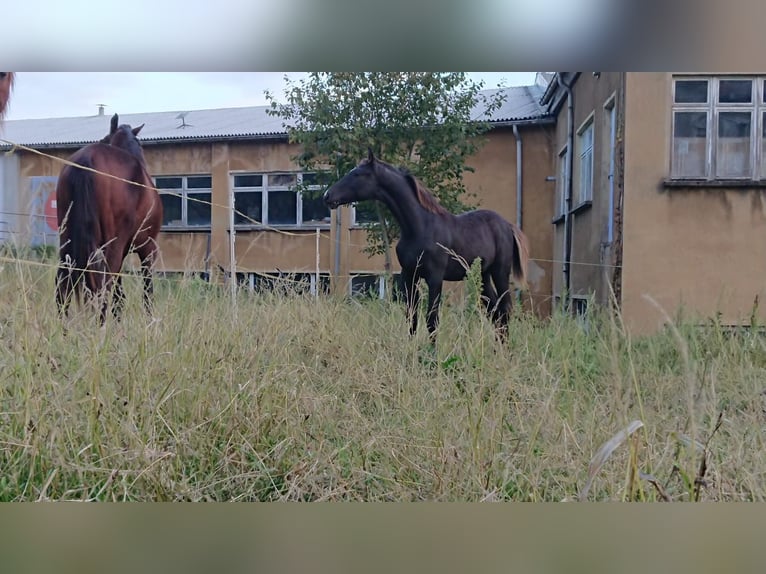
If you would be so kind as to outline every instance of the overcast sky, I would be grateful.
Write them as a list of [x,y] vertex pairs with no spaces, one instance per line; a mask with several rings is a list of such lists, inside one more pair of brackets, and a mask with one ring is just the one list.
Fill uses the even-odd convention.
[[[281,99],[283,93],[285,73],[292,80],[300,79],[306,73],[258,72],[19,72],[6,120],[96,115],[98,104],[106,104],[106,113],[140,113],[158,111],[184,111],[198,109],[266,105],[264,90],[268,90]],[[484,81],[484,88],[494,88],[501,84],[508,86],[533,84],[536,73],[516,72],[470,72],[468,77],[475,81]]]

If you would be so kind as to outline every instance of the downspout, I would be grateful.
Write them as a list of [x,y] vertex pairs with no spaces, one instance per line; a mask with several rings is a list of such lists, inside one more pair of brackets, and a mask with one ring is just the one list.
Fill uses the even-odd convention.
[[[522,229],[522,223],[523,219],[522,212],[523,207],[522,166],[522,140],[517,126],[515,123],[512,127],[514,136],[516,141],[516,224],[519,229]],[[516,300],[521,304],[521,291],[517,287],[515,294]]]
[[571,295],[570,297],[571,274],[570,270],[572,245],[572,220],[573,184],[572,180],[574,145],[574,106],[572,85],[565,82],[562,75],[559,73],[559,80],[560,84],[565,90],[567,94],[567,145],[566,168],[566,190],[565,213],[564,256],[563,268],[564,290],[564,308],[568,310],[570,306]]
[[520,229],[522,226],[522,213],[523,203],[522,198],[523,194],[522,189],[522,142],[518,127],[515,123],[513,126],[513,133],[516,140],[516,224]]
[[616,122],[617,116],[616,112],[617,106],[616,98],[610,110],[610,156],[609,173],[608,177],[609,181],[609,205],[608,228],[608,234],[607,243],[611,246],[614,240],[614,194],[615,190],[614,186],[615,168],[616,138]]

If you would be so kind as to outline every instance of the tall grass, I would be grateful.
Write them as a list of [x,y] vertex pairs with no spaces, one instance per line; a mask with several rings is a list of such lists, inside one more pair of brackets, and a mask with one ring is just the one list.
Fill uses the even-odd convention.
[[[3,263],[0,273],[0,501],[45,500],[194,501],[216,500],[371,501],[575,501],[588,483],[586,500],[761,500],[765,499],[764,396],[766,345],[757,331],[730,332],[713,322],[701,329],[685,322],[654,336],[632,340],[612,317],[591,312],[587,330],[579,319],[558,314],[546,321],[517,313],[504,346],[471,300],[443,307],[438,346],[430,350],[423,321],[417,338],[409,340],[403,308],[394,302],[241,292],[233,303],[228,292],[194,279],[157,281],[155,319],[142,312],[139,277],[126,279],[127,304],[123,321],[99,328],[95,316],[75,310],[63,327],[53,301],[54,269],[18,260]],[[621,438],[597,466],[590,462],[601,446],[636,419],[644,426]]]

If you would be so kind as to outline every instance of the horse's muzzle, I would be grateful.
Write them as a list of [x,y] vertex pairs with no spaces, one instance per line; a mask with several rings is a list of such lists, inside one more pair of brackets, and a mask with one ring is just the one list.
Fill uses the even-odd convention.
[[329,197],[329,190],[325,192],[323,196],[323,200],[326,206],[330,209],[334,209],[341,205],[341,202],[340,202],[336,200],[331,200]]

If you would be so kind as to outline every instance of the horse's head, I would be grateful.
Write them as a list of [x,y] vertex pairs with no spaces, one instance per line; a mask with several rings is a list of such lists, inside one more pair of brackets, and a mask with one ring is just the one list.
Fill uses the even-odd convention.
[[379,194],[379,187],[377,171],[379,167],[379,161],[374,155],[371,149],[369,149],[367,158],[361,162],[327,190],[323,196],[324,202],[330,209],[353,202],[377,199]]
[[130,153],[139,159],[144,162],[143,152],[137,137],[145,124],[139,126],[134,128],[127,124],[118,125],[119,121],[118,114],[114,114],[111,120],[110,133],[101,141],[122,149]]
[[15,74],[14,72],[0,72],[0,119],[2,119],[5,114],[13,85]]

